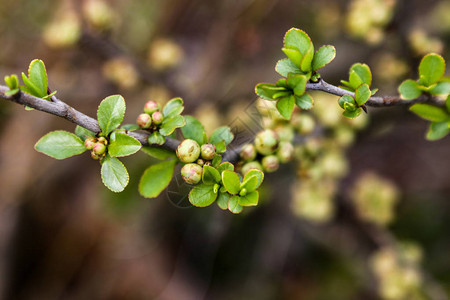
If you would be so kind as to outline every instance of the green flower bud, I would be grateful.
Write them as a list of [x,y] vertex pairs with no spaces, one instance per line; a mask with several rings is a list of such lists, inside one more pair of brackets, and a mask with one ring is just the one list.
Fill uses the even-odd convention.
[[294,154],[294,147],[291,143],[287,142],[280,142],[279,147],[277,151],[277,156],[279,160],[281,163],[285,163],[289,161],[293,158]]
[[252,161],[243,165],[242,170],[241,168],[241,173],[245,176],[250,170],[255,169],[262,171],[263,171],[263,169],[260,163],[256,161]]
[[107,139],[105,137],[101,136],[102,137],[99,137],[97,141],[100,143],[104,144],[106,146],[108,143]]
[[198,165],[193,163],[189,163],[189,164],[184,165],[181,170],[181,174],[184,181],[189,184],[196,184],[200,182],[202,177],[202,171],[203,171],[202,167]]
[[201,166],[202,166],[206,163],[205,162],[204,160],[200,158],[201,159],[198,159],[196,163]]
[[150,115],[155,112],[159,110],[160,108],[158,103],[154,101],[147,101],[144,106],[144,112]]
[[307,114],[300,114],[298,117],[296,127],[299,133],[304,134],[308,134],[312,133],[315,127],[315,121],[313,117],[311,115]]
[[101,143],[102,142],[98,142],[96,143],[95,143],[92,150],[95,154],[100,155],[102,155],[106,152],[106,148],[105,144]]
[[208,143],[201,146],[201,156],[206,160],[211,160],[213,159],[215,154],[216,154],[216,149],[215,145]]
[[187,140],[182,141],[177,148],[176,152],[177,156],[180,160],[181,161],[185,163],[191,163],[195,161],[199,158],[201,150],[199,145],[196,141],[189,139],[185,139]]
[[255,140],[255,144],[256,150],[260,153],[264,155],[269,155],[273,153],[276,149],[278,145],[278,137],[276,133],[272,130],[268,129],[265,130],[260,132],[256,135]]
[[244,196],[247,194],[247,191],[244,187],[239,193],[239,195],[243,197]]
[[273,172],[279,169],[279,161],[276,155],[269,155],[269,156],[265,156],[262,160],[262,164],[264,171],[269,172]]
[[96,142],[96,138],[94,137],[89,137],[85,140],[84,145],[87,150],[92,150]]
[[242,146],[240,153],[240,158],[245,161],[251,161],[255,159],[257,154],[256,150],[253,144],[246,144]]
[[154,124],[158,125],[162,123],[163,119],[163,116],[161,112],[157,111],[151,114],[153,115],[151,116]]
[[275,128],[274,129],[279,138],[279,141],[292,142],[294,138],[295,134],[294,129],[292,126],[288,125],[280,125]]
[[146,113],[143,113],[139,115],[136,121],[139,127],[146,129],[150,127],[152,123],[152,119],[150,115]]
[[97,160],[103,157],[103,155],[100,155],[96,154],[92,149],[91,151],[91,158],[95,159],[96,160]]

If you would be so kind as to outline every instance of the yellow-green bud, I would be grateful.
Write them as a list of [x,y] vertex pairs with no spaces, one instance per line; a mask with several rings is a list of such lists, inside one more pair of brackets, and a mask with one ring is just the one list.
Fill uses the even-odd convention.
[[92,151],[97,155],[102,155],[106,152],[106,148],[105,144],[101,143],[102,142],[98,142],[94,144]]
[[91,151],[91,158],[95,159],[96,160],[97,160],[103,157],[103,155],[100,155],[96,154],[92,149]]
[[278,137],[276,133],[272,130],[268,129],[265,130],[260,132],[256,135],[255,140],[255,144],[256,150],[260,153],[264,155],[269,155],[273,153],[276,149],[278,145]]
[[277,152],[277,156],[279,160],[281,163],[285,163],[289,161],[293,158],[294,152],[294,147],[291,143],[287,142],[280,142]]
[[105,137],[101,136],[102,137],[99,137],[97,141],[100,143],[104,144],[106,146],[108,143],[107,139]]
[[189,164],[184,165],[181,170],[181,174],[184,181],[189,184],[196,184],[200,182],[202,177],[202,171],[203,171],[202,167],[198,165],[193,163],[189,163]]
[[213,159],[215,154],[216,154],[216,149],[215,145],[208,143],[201,146],[201,155],[203,159],[207,160],[211,160]]
[[240,196],[245,196],[247,193],[247,191],[244,187],[239,193]]
[[269,155],[269,156],[265,156],[262,160],[262,164],[264,171],[269,172],[269,173],[278,170],[279,166],[279,161],[276,155]]
[[298,117],[296,127],[300,134],[308,134],[312,133],[315,127],[315,122],[314,118],[311,115],[307,114],[300,114]]
[[288,125],[280,125],[273,129],[277,134],[279,138],[279,141],[292,142],[294,138],[295,134],[294,129],[292,126]]
[[201,166],[202,166],[206,163],[205,162],[203,159],[199,158],[196,163]]
[[89,137],[85,140],[84,145],[87,150],[92,150],[96,142],[96,138],[94,137]]
[[255,147],[253,144],[246,144],[242,146],[240,153],[240,158],[245,161],[251,161],[255,159],[257,154]]
[[191,163],[195,161],[199,158],[201,150],[199,144],[195,141],[191,139],[186,139],[179,144],[176,151],[177,156],[180,160],[181,161],[185,163]]
[[150,115],[155,112],[159,110],[159,104],[157,102],[153,101],[149,100],[151,101],[147,101],[144,106],[144,112]]
[[153,115],[151,116],[154,124],[158,125],[162,123],[163,119],[163,116],[161,112],[157,111],[151,114]]
[[251,161],[253,162],[249,162],[245,164],[244,164],[241,170],[241,173],[245,176],[250,170],[254,169],[258,170],[263,171],[263,169],[260,163],[256,161]]
[[152,123],[152,119],[150,115],[146,113],[143,113],[139,115],[136,121],[139,127],[146,129],[150,127]]

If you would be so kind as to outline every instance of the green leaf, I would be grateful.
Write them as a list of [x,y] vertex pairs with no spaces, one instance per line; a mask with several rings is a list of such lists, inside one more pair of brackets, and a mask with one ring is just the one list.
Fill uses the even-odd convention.
[[307,79],[305,75],[289,75],[287,79],[287,84],[293,91],[296,96],[300,96],[304,94],[305,92],[306,87]]
[[299,67],[298,67],[289,59],[283,59],[278,61],[275,68],[276,72],[285,77],[286,77],[290,74],[303,74]]
[[40,90],[38,86],[37,86],[29,79],[27,77],[23,72],[22,75],[22,79],[25,85],[20,87],[22,91],[39,98],[45,97],[48,94],[46,93],[43,94]]
[[418,86],[418,83],[413,80],[409,79],[402,82],[398,89],[402,99],[406,100],[410,100],[418,98],[422,93],[422,92]]
[[222,193],[219,193],[217,199],[217,204],[222,210],[226,210],[228,207],[228,202],[229,200],[232,196],[226,192]]
[[209,142],[215,145],[217,149],[218,144],[223,141],[224,142],[226,146],[231,143],[234,138],[234,134],[231,131],[230,127],[226,126],[224,126],[216,129],[211,135]]
[[213,184],[218,183],[221,181],[221,176],[218,170],[213,167],[205,165],[203,167],[202,180],[204,184],[208,184],[209,185]]
[[334,59],[336,55],[336,51],[334,46],[330,45],[326,45],[321,47],[316,51],[312,63],[312,67],[313,71],[315,71],[325,66],[331,62]]
[[282,50],[286,55],[293,63],[296,66],[300,67],[303,57],[302,53],[295,47],[286,47],[282,48]]
[[312,43],[311,43],[309,48],[306,53],[305,53],[301,62],[301,70],[305,72],[311,72],[312,68],[312,63],[314,56],[314,47]]
[[224,162],[217,166],[217,170],[218,170],[220,174],[224,171],[226,171],[224,170],[234,171],[234,165],[228,162]]
[[351,70],[349,74],[349,79],[351,90],[354,91],[362,84],[364,83],[362,79],[359,76],[354,70]]
[[344,116],[351,119],[358,117],[361,113],[362,112],[361,108],[358,108],[354,110],[345,110],[343,113]]
[[240,186],[240,190],[246,189],[247,193],[256,190],[258,184],[258,180],[259,181],[257,176],[248,176],[247,179],[242,182]]
[[124,129],[128,131],[133,131],[138,130],[141,128],[136,124],[125,124],[120,127],[122,129]]
[[38,151],[56,159],[64,159],[76,155],[83,153],[86,149],[84,146],[84,142],[76,135],[66,131],[54,131],[47,134],[40,139],[35,145],[35,149]]
[[370,86],[365,83],[364,83],[356,89],[355,96],[355,100],[358,105],[361,106],[365,104],[367,102],[371,95],[371,92],[369,87]]
[[12,96],[16,94],[20,91],[17,87],[16,89],[11,89],[5,92],[4,94],[7,96]]
[[163,123],[162,121],[161,127],[159,131],[161,135],[166,136],[167,136],[173,133],[176,128],[179,128],[184,126],[185,125],[185,121],[184,117],[179,115],[176,115],[169,118],[164,118]]
[[206,135],[205,130],[203,126],[195,117],[191,116],[185,116],[186,125],[181,128],[181,130],[185,139],[190,139],[194,140],[200,145],[204,144],[203,140],[205,133]]
[[125,101],[123,97],[119,95],[113,95],[104,99],[100,104],[98,108],[97,115],[98,122],[103,134],[108,135],[112,130],[116,129],[120,125],[123,120],[125,113],[126,108]]
[[290,96],[282,98],[277,101],[276,106],[278,111],[282,116],[284,118],[288,120],[290,119],[294,108],[295,103],[295,99],[293,95]]
[[228,210],[233,213],[236,214],[240,214],[238,213],[242,212],[243,208],[239,203],[240,196],[232,196],[228,201]]
[[445,61],[440,55],[432,53],[433,54],[428,54],[422,58],[419,68],[420,83],[426,86],[429,86],[437,82],[444,76],[445,70]]
[[148,136],[148,143],[151,144],[155,144],[160,145],[164,144],[165,140],[165,137],[161,135],[158,131],[156,131],[152,133]]
[[443,109],[442,108],[427,104],[414,104],[408,109],[413,112],[422,118],[433,122],[441,122],[446,121],[450,118],[449,117],[448,113]]
[[430,90],[430,93],[434,95],[436,95],[447,96],[450,92],[450,82],[448,81],[440,81],[442,82],[438,82],[435,87]]
[[176,164],[176,160],[168,160],[152,165],[145,170],[140,180],[139,185],[139,191],[141,195],[147,198],[154,198],[158,196],[169,184],[172,178],[174,170]]
[[288,91],[283,87],[276,86],[272,84],[262,83],[260,83],[255,86],[255,93],[260,97],[267,100],[272,100],[276,99],[275,96],[278,93]]
[[[359,63],[356,63],[351,66],[351,71],[352,71],[358,76],[360,81],[357,85],[353,86],[355,90],[360,84],[365,83],[370,86],[372,82],[372,75],[370,69],[368,65]],[[350,82],[352,81],[351,79]]]
[[341,108],[345,109],[345,104],[348,103],[354,104],[355,102],[355,100],[349,95],[344,95],[339,98],[338,103]]
[[141,149],[142,151],[148,155],[160,160],[165,160],[169,158],[176,158],[176,154],[173,152],[165,149],[147,146],[143,146]]
[[446,103],[445,101],[446,107],[448,112],[450,112],[450,95],[448,97],[447,95]]
[[14,75],[6,76],[5,75],[4,80],[7,85],[8,86],[10,90],[14,90],[18,89],[19,85],[19,83],[17,75],[13,74]]
[[216,199],[218,195],[214,191],[214,185],[198,184],[200,185],[196,185],[190,192],[189,195],[189,199],[190,203],[197,207],[205,207],[211,205]]
[[301,96],[295,96],[295,102],[297,106],[304,110],[308,110],[312,108],[313,106],[314,101],[312,97],[308,94],[306,93]]
[[114,192],[119,192],[123,191],[128,184],[129,180],[129,176],[127,170],[123,164],[116,158],[112,158],[107,154],[101,161],[102,166],[101,169],[101,174],[102,180],[105,186]]
[[442,122],[435,122],[431,123],[428,131],[426,137],[426,139],[431,140],[431,141],[438,140],[446,136],[450,131],[450,123],[446,121]]
[[[222,156],[218,154],[214,155],[214,156],[211,163],[213,167],[218,167],[220,163],[222,160]],[[217,152],[217,149],[216,150]]]
[[87,139],[89,137],[95,137],[96,135],[95,133],[78,125],[77,125],[75,129],[75,134],[83,141]]
[[28,78],[34,85],[39,91],[40,97],[43,97],[47,95],[47,90],[48,84],[47,79],[47,75],[46,71],[45,66],[42,60],[34,59],[30,64],[28,70]]
[[178,115],[184,110],[183,101],[181,98],[174,98],[167,102],[167,103],[163,109],[162,115],[163,113],[164,118],[170,118]]
[[[256,185],[254,189],[257,190],[262,183],[264,179],[264,174],[262,171],[254,169],[253,169],[249,171],[248,171],[244,177],[243,181],[245,182],[247,180],[251,177],[256,177],[258,180]],[[252,191],[254,190],[250,190],[247,188],[248,191]]]
[[136,139],[126,134],[121,133],[117,132],[113,132],[110,139],[110,143],[108,146],[108,152],[111,157],[122,157],[131,155],[139,151],[141,147],[141,143]]
[[231,194],[235,195],[239,193],[240,189],[240,180],[238,174],[232,171],[226,170],[222,172],[222,179],[223,185],[227,191]]
[[241,206],[256,206],[258,203],[259,198],[259,194],[258,191],[254,191],[249,193],[248,192],[245,196],[241,196],[238,201]]
[[284,44],[286,48],[290,48],[294,47],[298,49],[301,53],[301,54],[305,55],[312,45],[312,42],[309,36],[303,31],[299,29],[295,28],[291,28],[286,34],[284,38]]

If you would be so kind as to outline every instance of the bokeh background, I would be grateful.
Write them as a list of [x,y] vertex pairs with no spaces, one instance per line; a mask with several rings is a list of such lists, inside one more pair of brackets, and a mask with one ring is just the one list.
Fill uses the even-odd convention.
[[[0,103],[0,296],[4,299],[448,299],[450,292],[450,138],[431,143],[424,139],[428,124],[402,108],[370,109],[358,131],[342,130],[335,97],[314,94],[320,113],[314,116],[316,126],[324,126],[332,135],[322,147],[320,160],[303,158],[304,147],[298,150],[300,162],[284,166],[265,180],[260,205],[236,216],[215,206],[201,209],[191,207],[185,197],[188,190],[176,177],[166,192],[156,199],[144,199],[137,191],[140,173],[156,160],[142,153],[123,160],[130,172],[130,184],[122,194],[113,194],[102,185],[99,164],[86,154],[58,162],[35,151],[32,147],[43,134],[56,129],[73,130],[75,126],[67,121],[4,101]],[[175,96],[184,98],[187,113],[197,116],[209,131],[219,126],[230,124],[238,136],[251,137],[262,125],[252,117],[257,99],[253,91],[257,82],[274,82],[278,77],[274,70],[276,61],[285,57],[281,51],[283,34],[292,26],[305,30],[316,45],[333,44],[337,50],[337,58],[321,72],[326,81],[335,84],[347,77],[348,68],[355,62],[369,63],[381,95],[397,94],[396,86],[408,76],[414,78],[420,58],[430,51],[449,59],[450,21],[450,2],[443,0],[353,0],[349,1],[239,0],[138,0],[122,1],[92,0],[2,0],[0,6],[0,76],[23,72],[33,58],[43,59],[47,67],[50,86],[62,100],[91,116],[95,116],[97,104],[106,96],[120,92],[127,101],[126,123],[133,123],[146,100],[153,99],[162,103]]]

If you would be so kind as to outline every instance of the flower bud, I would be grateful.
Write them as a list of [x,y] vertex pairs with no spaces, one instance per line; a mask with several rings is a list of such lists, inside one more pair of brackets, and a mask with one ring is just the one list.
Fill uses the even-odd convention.
[[97,141],[100,143],[104,144],[105,146],[109,143],[108,142],[106,138],[101,136],[102,137],[99,137]]
[[146,129],[150,127],[152,123],[152,119],[150,115],[146,113],[143,113],[139,115],[136,121],[139,127]]
[[257,154],[256,150],[253,144],[246,144],[242,146],[240,153],[240,158],[245,161],[251,161],[255,159]]
[[196,161],[199,157],[201,152],[200,147],[197,142],[191,139],[186,139],[179,144],[176,151],[177,156],[180,160],[181,161],[185,163],[190,163]]
[[184,181],[189,184],[195,184],[199,183],[202,177],[202,171],[203,171],[202,167],[198,165],[193,163],[189,163],[189,164],[184,165],[181,170],[181,174]]
[[264,171],[269,172],[273,172],[279,169],[279,161],[276,155],[269,155],[269,156],[265,156],[262,160],[262,164]]
[[163,116],[161,112],[157,111],[151,114],[153,115],[151,116],[154,124],[158,125],[162,123],[163,119]]
[[280,125],[274,128],[274,130],[278,136],[279,137],[279,141],[292,142],[294,138],[295,134],[294,129],[292,126],[282,124],[284,125]]
[[216,149],[215,145],[208,143],[201,146],[201,156],[206,160],[211,160],[213,159],[215,154],[216,154]]
[[277,151],[277,156],[279,160],[281,163],[285,163],[289,161],[293,158],[294,152],[294,147],[291,143],[287,142],[280,142],[279,147]]
[[157,102],[153,101],[149,100],[151,101],[147,101],[144,106],[144,112],[150,115],[155,112],[159,110],[159,104]]
[[255,144],[256,150],[260,153],[264,155],[269,155],[273,153],[276,149],[278,145],[278,137],[276,133],[272,130],[268,129],[265,130],[260,132],[256,135],[255,140]]
[[202,166],[206,163],[205,162],[204,160],[200,158],[201,159],[198,159],[196,163],[201,166]]
[[263,171],[263,169],[260,163],[256,161],[252,161],[243,165],[242,170],[241,168],[241,173],[245,176],[250,170],[255,169],[262,171]]
[[92,149],[90,153],[91,153],[91,158],[95,159],[96,160],[100,159],[103,155],[100,155],[96,154]]
[[313,117],[309,114],[299,114],[297,122],[296,127],[300,134],[308,134],[312,133],[315,127],[315,121]]
[[92,150],[96,142],[96,138],[94,137],[89,137],[85,140],[84,145],[87,150]]
[[94,153],[98,155],[103,155],[106,151],[106,146],[102,143],[99,142],[95,143],[92,150],[93,152]]

